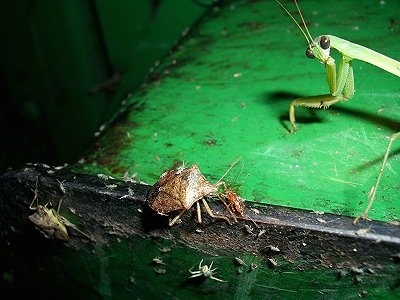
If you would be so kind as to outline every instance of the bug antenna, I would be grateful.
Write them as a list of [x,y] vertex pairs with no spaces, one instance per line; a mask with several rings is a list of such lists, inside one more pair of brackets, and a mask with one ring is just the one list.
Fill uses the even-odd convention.
[[235,178],[234,182],[236,182],[239,176],[242,172],[244,167],[244,166],[243,162],[242,165],[241,169],[237,174]]
[[217,182],[216,184],[220,183],[222,180],[229,172],[240,160],[242,158],[238,157],[229,167],[225,173],[223,175]]
[[306,32],[304,31],[300,25],[293,16],[283,5],[280,1],[276,0],[275,0],[289,16],[294,22],[300,30],[304,36],[308,44],[311,44],[313,40],[308,30],[302,15],[296,0],[294,0],[294,1],[299,12],[301,17],[302,22],[306,29]]
[[38,207],[38,175],[36,178],[35,186],[35,190],[33,190],[34,194],[34,197],[30,205],[30,209],[35,210],[36,208],[32,206],[36,199],[37,205]]
[[[298,4],[297,1],[298,0],[294,0],[296,6],[300,16],[305,29],[308,36],[310,40],[309,39],[309,43],[314,41],[313,40],[313,39],[309,31],[302,14]],[[304,35],[304,30],[303,33]]]

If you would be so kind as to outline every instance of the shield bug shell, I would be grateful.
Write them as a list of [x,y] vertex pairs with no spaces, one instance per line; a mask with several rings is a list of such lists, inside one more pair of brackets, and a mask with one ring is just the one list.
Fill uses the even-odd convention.
[[[215,217],[207,203],[204,199],[205,197],[218,194],[218,187],[222,182],[218,182],[214,185],[209,182],[200,171],[197,165],[195,164],[188,168],[182,166],[176,169],[170,169],[163,173],[158,180],[150,189],[147,196],[148,205],[159,214],[164,215],[168,215],[172,212],[180,210],[179,214],[169,222],[169,226],[176,224],[182,215],[196,203],[199,223],[201,223],[201,215],[199,203],[201,199],[207,211],[210,216]],[[217,217],[223,218],[229,221],[227,218],[220,216]]]

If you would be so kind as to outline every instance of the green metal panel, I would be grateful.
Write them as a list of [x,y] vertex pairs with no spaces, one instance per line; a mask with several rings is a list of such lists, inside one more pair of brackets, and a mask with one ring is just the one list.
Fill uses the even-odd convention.
[[145,0],[131,1],[118,1],[117,5],[115,1],[96,1],[96,10],[110,64],[114,72],[119,73],[122,78],[112,100],[109,116],[119,112],[121,100],[134,92],[139,85],[143,83],[144,78],[179,41],[196,21],[211,5],[212,1],[199,2],[182,0],[176,1],[149,1]]
[[[234,160],[241,156],[241,163],[227,176],[227,180],[240,186],[240,194],[250,201],[356,216],[361,213],[366,204],[368,192],[374,184],[387,143],[387,136],[399,129],[396,119],[399,111],[399,78],[359,61],[353,62],[356,82],[356,95],[351,101],[336,105],[328,110],[297,109],[300,131],[293,135],[288,134],[288,109],[290,101],[298,96],[328,93],[324,69],[319,63],[307,59],[304,54],[306,43],[300,31],[285,13],[273,2],[248,3],[239,1],[213,12],[205,18],[202,23],[150,76],[153,80],[128,101],[139,109],[132,109],[126,119],[109,130],[99,142],[101,150],[94,152],[86,158],[97,165],[98,171],[121,176],[127,171],[137,174],[140,180],[153,184],[162,172],[178,162],[196,163],[212,182],[216,182]],[[312,1],[306,1],[302,7],[311,31],[315,35],[326,33],[339,36],[369,47],[393,57],[398,57],[399,49],[397,19],[398,4],[395,0],[382,3],[346,2],[332,10],[331,5],[317,5]],[[398,202],[399,184],[399,157],[393,154],[390,159],[370,217],[377,220],[397,220],[400,214]],[[398,153],[399,146],[395,143],[391,153]]]

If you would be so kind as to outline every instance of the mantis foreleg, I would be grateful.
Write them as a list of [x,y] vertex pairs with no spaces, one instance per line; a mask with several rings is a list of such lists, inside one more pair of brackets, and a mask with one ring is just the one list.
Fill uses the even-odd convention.
[[312,108],[326,108],[340,101],[345,101],[351,99],[354,94],[354,83],[353,70],[350,59],[345,56],[343,56],[339,66],[338,75],[336,75],[336,65],[334,59],[330,57],[329,58],[325,65],[326,71],[326,76],[330,91],[331,94],[313,96],[297,98],[292,101],[289,110],[289,116],[291,124],[291,133],[294,133],[297,129],[295,122],[295,106],[302,106]]

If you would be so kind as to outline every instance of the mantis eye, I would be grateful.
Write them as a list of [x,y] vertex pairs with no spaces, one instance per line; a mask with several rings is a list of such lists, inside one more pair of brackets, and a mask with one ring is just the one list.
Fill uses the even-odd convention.
[[308,48],[307,46],[306,52],[306,56],[311,59],[314,59],[315,57],[315,56],[312,51],[310,45]]
[[327,50],[330,46],[330,40],[328,36],[321,36],[319,43],[321,48],[325,50]]

